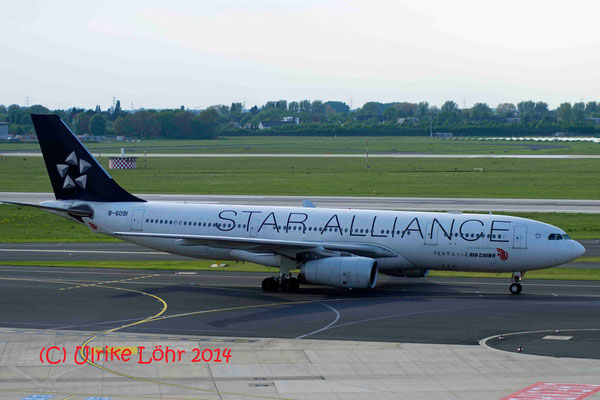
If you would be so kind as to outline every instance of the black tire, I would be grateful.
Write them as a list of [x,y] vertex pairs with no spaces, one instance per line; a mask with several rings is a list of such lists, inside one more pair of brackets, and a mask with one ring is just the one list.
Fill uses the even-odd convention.
[[306,279],[304,275],[301,273],[300,273],[297,278],[300,284],[309,284],[309,283]]
[[509,289],[511,294],[516,295],[521,293],[522,289],[522,288],[521,284],[517,283],[512,283],[514,284],[511,284]]
[[263,290],[266,292],[270,292],[277,291],[279,287],[279,283],[278,282],[275,278],[271,277],[272,278],[267,278],[263,280],[261,285]]
[[293,292],[298,290],[300,285],[300,282],[295,278],[291,278],[284,280],[281,286],[282,290],[286,292]]

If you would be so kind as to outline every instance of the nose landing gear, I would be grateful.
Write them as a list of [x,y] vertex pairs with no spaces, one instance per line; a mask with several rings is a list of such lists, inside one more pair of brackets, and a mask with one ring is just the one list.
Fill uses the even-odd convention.
[[521,293],[522,289],[522,285],[519,283],[524,275],[524,272],[514,272],[512,278],[515,282],[511,284],[509,288],[511,294],[516,295]]

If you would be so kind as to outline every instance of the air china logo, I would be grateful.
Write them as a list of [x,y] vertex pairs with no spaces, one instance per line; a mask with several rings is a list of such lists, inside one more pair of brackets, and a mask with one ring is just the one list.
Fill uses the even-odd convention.
[[497,248],[497,254],[502,261],[506,261],[508,258],[508,252],[504,251],[503,249]]

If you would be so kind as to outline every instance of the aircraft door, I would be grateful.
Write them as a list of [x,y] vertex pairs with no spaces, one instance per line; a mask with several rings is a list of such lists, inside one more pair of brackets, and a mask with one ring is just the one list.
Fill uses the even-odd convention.
[[252,218],[250,222],[250,229],[249,227],[251,237],[256,237],[258,232],[259,226],[259,219],[257,218]]
[[514,226],[513,248],[518,249],[526,249],[527,247],[527,227],[525,226],[519,226]]
[[425,240],[424,244],[427,245],[438,245],[438,235],[439,225],[430,223],[428,223],[426,228],[425,235]]
[[134,231],[142,231],[142,224],[144,212],[146,210],[142,209],[137,209],[133,211],[133,214],[131,224],[131,230]]

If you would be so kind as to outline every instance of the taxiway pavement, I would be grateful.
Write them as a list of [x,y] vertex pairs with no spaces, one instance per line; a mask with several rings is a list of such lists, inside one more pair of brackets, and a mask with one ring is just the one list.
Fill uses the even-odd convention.
[[[441,211],[497,212],[557,212],[580,213],[600,213],[600,200],[544,199],[514,199],[492,198],[431,198],[409,197],[353,197],[331,196],[278,196],[246,195],[205,195],[183,194],[135,194],[139,197],[151,201],[203,203],[245,205],[249,204],[264,206],[300,206],[303,199],[310,199],[317,207],[328,208],[346,208],[388,210]],[[54,199],[53,193],[19,192],[0,192],[0,200],[35,203]]]
[[[55,398],[78,400],[101,397],[116,400],[139,398],[174,400],[197,398],[221,400],[260,399],[409,399],[496,400],[538,382],[586,384],[593,390],[600,372],[600,319],[600,282],[524,280],[524,292],[517,296],[508,294],[508,280],[432,278],[407,279],[382,277],[376,290],[352,291],[305,285],[297,293],[263,293],[259,286],[264,274],[219,271],[201,272],[147,271],[1,266],[0,275],[0,398],[13,400]],[[169,348],[188,352],[181,362],[145,364],[112,360],[76,366],[74,351],[79,346],[132,349],[135,361],[141,349]],[[212,350],[230,348],[231,363],[192,362],[193,349]],[[67,361],[53,366],[43,360],[43,350],[56,345],[59,350],[49,356],[54,360],[64,347]],[[600,400],[600,393],[588,398]]]
[[[87,269],[1,266],[0,271],[0,298],[4,306],[0,311],[0,327],[64,330],[101,330],[119,326],[155,312],[168,303],[168,311],[160,318],[123,329],[129,332],[153,334],[294,338],[477,345],[482,338],[514,332],[545,330],[586,329],[600,329],[600,281],[547,281],[524,279],[524,293],[516,297],[508,292],[509,281],[501,279],[432,278],[413,279],[380,276],[376,290],[347,290],[309,285],[294,293],[263,293],[259,282],[269,274],[219,271],[191,272]],[[600,346],[590,346],[590,340],[596,340],[598,335],[580,337],[575,333],[578,340],[569,341],[569,356],[600,359]],[[552,356],[552,347],[542,350]]]

